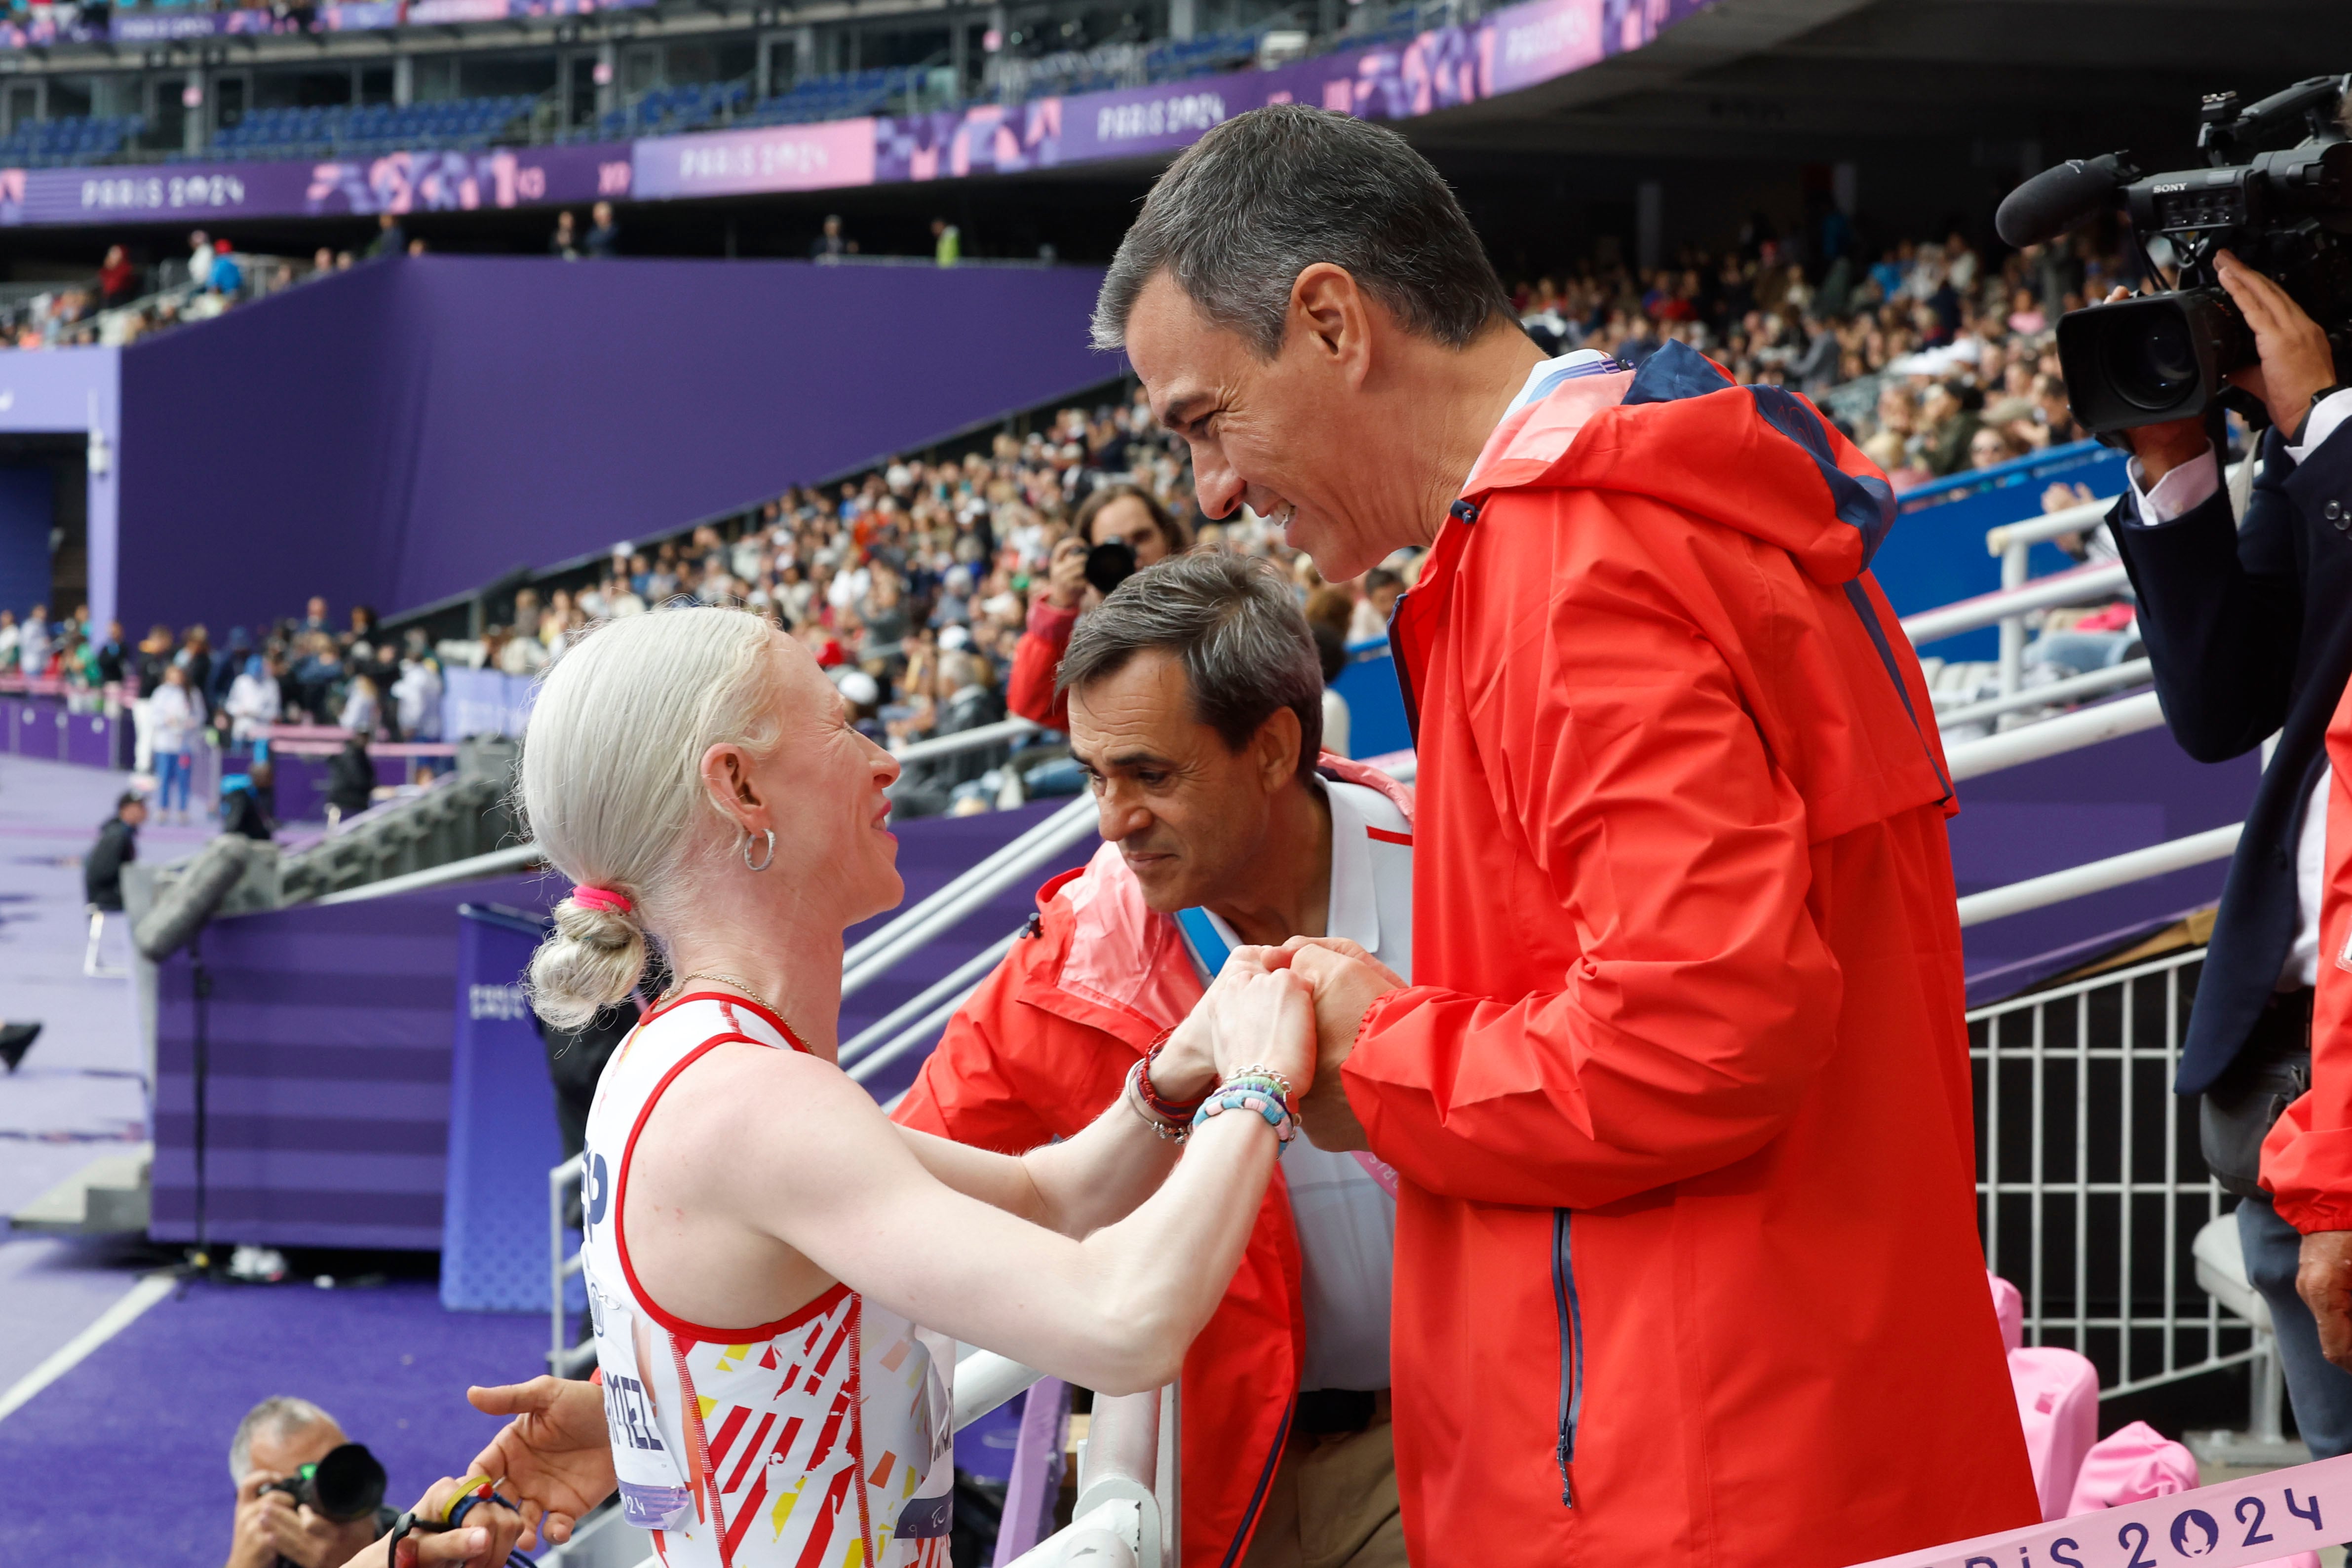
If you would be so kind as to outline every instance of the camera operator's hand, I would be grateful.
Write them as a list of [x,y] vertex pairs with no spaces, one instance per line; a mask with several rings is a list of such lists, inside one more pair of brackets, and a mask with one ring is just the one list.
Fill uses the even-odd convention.
[[520,1501],[550,1542],[568,1542],[576,1519],[612,1494],[617,1487],[601,1390],[590,1383],[542,1375],[522,1385],[468,1388],[467,1400],[483,1412],[514,1417],[471,1462],[474,1472],[505,1479],[501,1490]]
[[282,1479],[270,1471],[257,1470],[248,1474],[239,1485],[234,1519],[232,1549],[226,1568],[275,1568],[282,1542],[296,1540],[299,1530],[299,1511],[292,1500],[281,1492],[265,1492],[264,1489]]
[[2352,1231],[2318,1231],[2303,1236],[2300,1245],[2296,1290],[2315,1317],[2323,1354],[2333,1364],[2352,1372]]
[[1048,599],[1057,609],[1073,611],[1080,608],[1088,586],[1085,574],[1086,563],[1089,547],[1086,539],[1074,533],[1057,541],[1050,556],[1048,572]]
[[2241,262],[2224,249],[2217,254],[2216,269],[2221,284],[2242,311],[2255,336],[2259,365],[2231,373],[2230,381],[2261,399],[2277,428],[2290,440],[2299,433],[2315,394],[2336,382],[2333,351],[2326,333],[2273,280]]
[[284,1492],[265,1490],[283,1478],[265,1470],[250,1473],[239,1486],[229,1568],[273,1568],[281,1557],[304,1568],[333,1568],[373,1534],[372,1524],[339,1524],[300,1505]]

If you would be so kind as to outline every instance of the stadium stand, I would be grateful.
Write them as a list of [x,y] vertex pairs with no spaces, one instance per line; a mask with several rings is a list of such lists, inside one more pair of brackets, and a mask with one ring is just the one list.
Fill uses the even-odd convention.
[[140,115],[107,117],[84,116],[18,122],[0,141],[0,163],[28,167],[57,167],[105,162],[114,158],[139,137],[146,122]]
[[384,105],[253,110],[216,137],[214,151],[247,157],[275,158],[369,155],[404,150],[474,150],[518,132],[518,122],[530,113],[535,99],[525,94],[400,106]]

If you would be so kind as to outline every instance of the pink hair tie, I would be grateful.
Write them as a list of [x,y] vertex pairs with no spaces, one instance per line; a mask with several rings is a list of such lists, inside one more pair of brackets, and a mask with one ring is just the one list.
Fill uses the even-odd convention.
[[589,909],[627,915],[634,906],[628,898],[616,891],[583,884],[575,887],[571,900],[575,905]]

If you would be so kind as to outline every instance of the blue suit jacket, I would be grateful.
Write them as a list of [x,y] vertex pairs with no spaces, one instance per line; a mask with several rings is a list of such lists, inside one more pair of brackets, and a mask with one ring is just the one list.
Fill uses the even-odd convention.
[[2276,985],[2297,932],[2295,844],[2313,783],[2326,762],[2325,732],[2352,670],[2352,425],[2347,424],[2296,466],[2275,430],[2263,437],[2263,463],[2242,530],[2235,527],[2225,491],[2168,525],[2143,526],[2128,488],[2108,517],[2139,601],[2139,621],[2168,728],[2184,749],[2202,762],[2242,756],[2275,731],[2282,737],[2261,781],[2231,866],[2187,1031],[2176,1088],[2200,1093],[2229,1069]]

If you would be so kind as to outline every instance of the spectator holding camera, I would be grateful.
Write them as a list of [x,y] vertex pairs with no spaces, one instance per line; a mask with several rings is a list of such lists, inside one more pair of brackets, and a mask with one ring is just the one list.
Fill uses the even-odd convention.
[[1067,730],[1066,698],[1055,688],[1056,671],[1081,613],[1100,602],[1105,590],[1089,581],[1088,561],[1091,551],[1115,543],[1131,552],[1122,577],[1188,549],[1184,530],[1167,507],[1146,489],[1128,484],[1108,484],[1095,490],[1076,514],[1074,531],[1052,547],[1045,592],[1033,603],[1026,629],[1017,645],[1006,700],[1012,712],[1052,729]]
[[280,1396],[263,1400],[246,1414],[232,1440],[229,1459],[238,1496],[228,1568],[486,1568],[505,1563],[514,1547],[536,1545],[535,1518],[491,1491],[487,1475],[436,1481],[407,1516],[383,1505],[385,1471],[364,1448],[350,1443],[333,1417],[308,1400]]
[[2181,1056],[2177,1091],[2200,1095],[2202,1154],[2219,1182],[2242,1199],[2236,1214],[2249,1276],[2270,1306],[2298,1427],[2316,1458],[2352,1452],[2352,1375],[2327,1364],[2313,1316],[2296,1289],[2299,1259],[2322,1240],[2302,1236],[2260,1185],[2262,1145],[2279,1113],[2309,1082],[2314,989],[2321,964],[2319,911],[2328,822],[2326,729],[2352,670],[2352,441],[2340,433],[2352,415],[2352,390],[2340,389],[2328,337],[2276,283],[2222,251],[2217,276],[2248,323],[2260,361],[2230,379],[2262,402],[2271,420],[2242,527],[2234,516],[2207,421],[2194,418],[2128,429],[2130,487],[2108,518],[2137,595],[2141,625],[2169,730],[2187,752],[2206,762],[2240,756],[2278,734],[2230,870]]
[[316,1466],[349,1441],[336,1419],[310,1401],[283,1396],[266,1398],[248,1411],[235,1432],[229,1453],[229,1469],[236,1488],[236,1509],[227,1568],[336,1568],[389,1531],[398,1515],[381,1504],[380,1470],[377,1503],[348,1519],[331,1519],[316,1507],[315,1482],[306,1501],[304,1466]]

